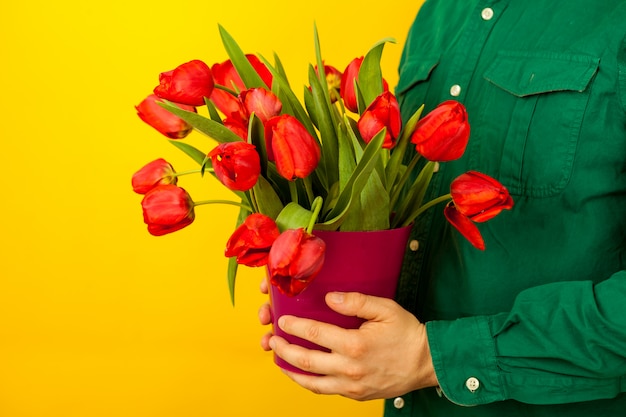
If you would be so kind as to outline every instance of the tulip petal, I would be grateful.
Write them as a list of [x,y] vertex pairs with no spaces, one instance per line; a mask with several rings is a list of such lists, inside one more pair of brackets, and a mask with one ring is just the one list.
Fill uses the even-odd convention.
[[480,250],[485,250],[485,245],[481,234],[476,225],[467,217],[460,213],[452,203],[449,203],[444,209],[444,214],[447,220],[476,248]]

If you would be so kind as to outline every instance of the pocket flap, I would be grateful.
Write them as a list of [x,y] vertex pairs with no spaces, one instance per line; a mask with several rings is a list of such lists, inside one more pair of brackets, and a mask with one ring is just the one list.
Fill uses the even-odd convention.
[[549,52],[543,53],[519,53],[506,51],[498,53],[497,57],[484,74],[485,79],[506,91],[520,97],[556,91],[574,91],[581,92],[586,89],[598,68],[600,59],[584,55],[569,54]]
[[399,95],[417,83],[427,80],[431,72],[437,65],[439,61],[439,56],[434,57],[429,57],[412,60],[405,63],[400,69],[400,78],[395,90],[396,94]]

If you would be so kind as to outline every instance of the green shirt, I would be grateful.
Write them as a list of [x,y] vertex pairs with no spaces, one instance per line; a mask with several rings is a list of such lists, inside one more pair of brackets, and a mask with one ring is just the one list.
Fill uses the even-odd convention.
[[426,0],[411,28],[400,64],[400,78],[396,91],[405,118],[424,102],[427,111],[446,99],[457,99],[467,107],[471,129],[470,143],[462,159],[442,164],[432,183],[433,196],[446,193],[453,178],[470,169],[494,176],[509,189],[516,206],[479,227],[486,244],[486,251],[475,250],[445,219],[440,206],[421,217],[412,235],[420,243],[409,250],[398,293],[398,301],[427,324],[428,339],[440,388],[425,389],[386,401],[387,416],[626,416],[626,214],[626,0]]

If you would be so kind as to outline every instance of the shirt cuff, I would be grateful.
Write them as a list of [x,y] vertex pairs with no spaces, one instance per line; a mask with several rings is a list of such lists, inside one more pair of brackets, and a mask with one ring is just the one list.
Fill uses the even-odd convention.
[[489,403],[505,399],[504,391],[499,370],[496,363],[496,355],[495,344],[490,331],[489,318],[484,316],[462,318],[452,321],[433,321],[426,323],[427,335],[435,372],[441,389],[448,400],[458,405],[469,406]]

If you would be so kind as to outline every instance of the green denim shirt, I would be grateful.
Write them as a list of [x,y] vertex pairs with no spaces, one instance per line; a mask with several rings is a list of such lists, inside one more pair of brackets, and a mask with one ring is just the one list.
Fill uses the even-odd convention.
[[415,225],[412,238],[420,242],[409,250],[398,290],[398,301],[426,323],[430,348],[440,388],[424,389],[385,402],[386,416],[626,416],[626,220],[626,0],[427,0],[420,10],[407,39],[399,68],[400,76],[396,91],[405,118],[424,102],[426,112],[444,100],[457,99],[467,107],[471,129],[470,142],[462,159],[442,164],[431,185],[432,196],[444,194],[453,178],[468,170],[480,171],[499,179],[510,191],[516,206],[488,222],[477,224],[486,242],[486,251],[474,249],[444,218],[441,206],[427,212]]

